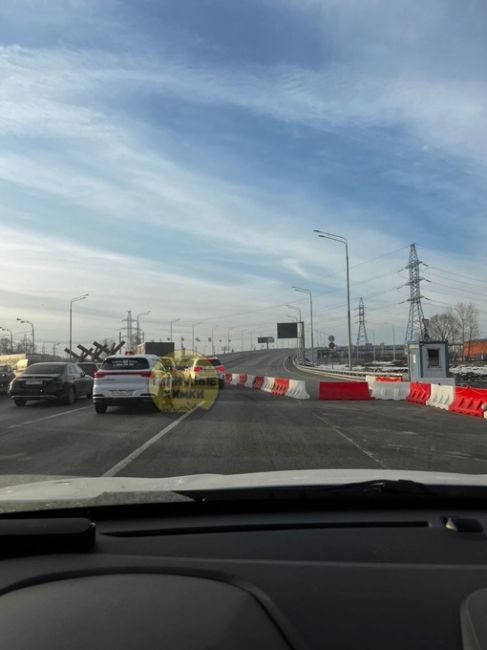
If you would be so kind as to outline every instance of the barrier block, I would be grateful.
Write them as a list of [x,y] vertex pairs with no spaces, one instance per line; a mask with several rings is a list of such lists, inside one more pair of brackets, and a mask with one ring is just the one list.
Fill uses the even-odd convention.
[[319,387],[319,400],[368,400],[372,399],[369,392],[369,387],[367,382],[354,382],[349,381],[345,382],[320,382]]
[[365,380],[368,384],[370,389],[372,388],[376,381],[376,376],[374,375],[366,374],[365,376]]
[[232,379],[230,383],[233,385],[238,385],[238,384],[240,377],[240,373],[232,373]]
[[277,395],[284,395],[287,393],[289,386],[289,379],[285,378],[275,378],[274,384],[272,388],[272,394]]
[[225,382],[226,384],[230,384],[232,380],[232,373],[225,373]]
[[306,389],[306,385],[305,381],[301,380],[297,380],[289,379],[289,388],[286,394],[287,397],[298,399],[310,399],[310,395],[308,393]]
[[485,409],[485,404],[487,404],[487,389],[477,389],[466,387],[455,387],[455,393],[454,398],[448,408],[449,411],[480,417],[484,417]]
[[409,382],[378,382],[373,384],[371,390],[371,394],[374,399],[391,400],[405,400],[409,393],[410,385],[409,387]]
[[420,404],[426,404],[426,401],[430,398],[431,392],[431,384],[427,383],[415,382],[410,382],[410,387],[408,396],[406,398],[407,401]]
[[252,388],[257,390],[261,390],[263,386],[265,378],[263,377],[265,376],[256,376],[254,379],[253,383]]
[[240,373],[239,376],[238,385],[240,386],[244,386],[246,381],[247,381],[247,373]]
[[260,389],[265,392],[272,392],[273,386],[274,386],[275,378],[273,377],[269,377],[265,376],[264,381],[262,388]]
[[252,388],[255,376],[250,374],[247,374],[247,378],[245,384],[243,385],[247,388]]
[[447,386],[436,384],[431,384],[431,393],[430,398],[426,401],[426,405],[446,410],[448,409],[454,398],[455,394],[455,388],[452,386]]

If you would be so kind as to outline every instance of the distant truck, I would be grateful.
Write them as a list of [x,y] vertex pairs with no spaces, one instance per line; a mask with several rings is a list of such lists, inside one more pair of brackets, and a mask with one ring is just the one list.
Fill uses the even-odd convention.
[[153,354],[162,357],[174,353],[175,349],[174,342],[145,342],[136,346],[134,352],[136,354]]

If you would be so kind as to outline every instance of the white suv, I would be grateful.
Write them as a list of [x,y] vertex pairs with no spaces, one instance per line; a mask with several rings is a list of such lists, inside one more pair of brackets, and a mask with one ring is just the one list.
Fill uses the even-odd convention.
[[97,413],[105,413],[109,405],[125,405],[131,402],[151,402],[153,398],[150,390],[150,380],[153,368],[159,360],[158,355],[136,355],[124,356],[118,355],[107,357],[102,364],[100,369],[96,372],[94,377],[93,398],[94,406]]

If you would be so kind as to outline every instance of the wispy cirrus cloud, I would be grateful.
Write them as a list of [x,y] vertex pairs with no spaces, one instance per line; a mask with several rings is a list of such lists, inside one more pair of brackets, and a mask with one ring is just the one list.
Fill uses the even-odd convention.
[[[284,295],[296,278],[304,280],[323,299],[323,316],[342,300],[344,275],[343,250],[313,239],[312,229],[319,226],[348,236],[355,264],[418,239],[429,261],[447,259],[470,275],[482,263],[486,201],[482,191],[485,176],[486,114],[487,89],[479,60],[484,47],[472,35],[472,19],[460,17],[451,3],[433,2],[410,19],[405,2],[392,9],[386,2],[269,2],[263,4],[281,15],[280,7],[288,7],[290,19],[323,40],[325,47],[280,60],[271,34],[259,42],[267,50],[236,59],[219,39],[216,23],[191,20],[186,32],[166,13],[163,21],[155,8],[154,23],[160,25],[157,41],[148,26],[123,3],[106,3],[96,29],[96,2],[65,3],[52,28],[66,36],[44,40],[40,16],[27,27],[13,9],[5,20],[12,34],[0,51],[0,175],[2,210],[0,222],[17,223],[17,232],[8,231],[12,242],[26,241],[26,228],[37,235],[52,232],[53,256],[35,248],[30,277],[21,275],[15,286],[19,295],[35,297],[46,278],[39,278],[41,266],[58,261],[49,281],[53,294],[96,282],[92,269],[103,274],[100,250],[106,251],[110,271],[103,279],[110,312],[126,310],[127,300],[138,293],[134,284],[118,286],[124,264],[142,284],[141,270],[165,286],[168,310],[184,311],[180,298],[184,293],[202,312],[220,317],[243,305],[273,303],[275,294]],[[372,304],[381,305],[380,291],[391,292],[397,263],[388,259],[381,276],[351,272],[357,284],[354,295],[371,295]],[[115,26],[106,42],[100,36],[100,25],[110,25]],[[456,23],[459,34],[447,36],[445,26]],[[88,270],[80,246],[92,254]],[[66,24],[75,17],[79,22],[79,32]],[[201,294],[211,294],[212,300],[197,302]],[[393,318],[406,319],[403,306]],[[146,303],[156,293],[142,293]]]

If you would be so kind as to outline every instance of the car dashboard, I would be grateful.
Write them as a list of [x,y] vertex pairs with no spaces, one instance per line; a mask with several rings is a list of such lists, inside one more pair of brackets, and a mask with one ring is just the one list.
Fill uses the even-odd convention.
[[0,519],[1,560],[0,583],[0,624],[3,647],[42,650],[94,648],[172,648],[251,648],[385,648],[437,648],[448,649],[485,647],[487,569],[487,512],[473,508],[429,507],[383,508],[271,505],[167,504],[127,508],[103,508],[65,513],[61,511],[11,515]]

